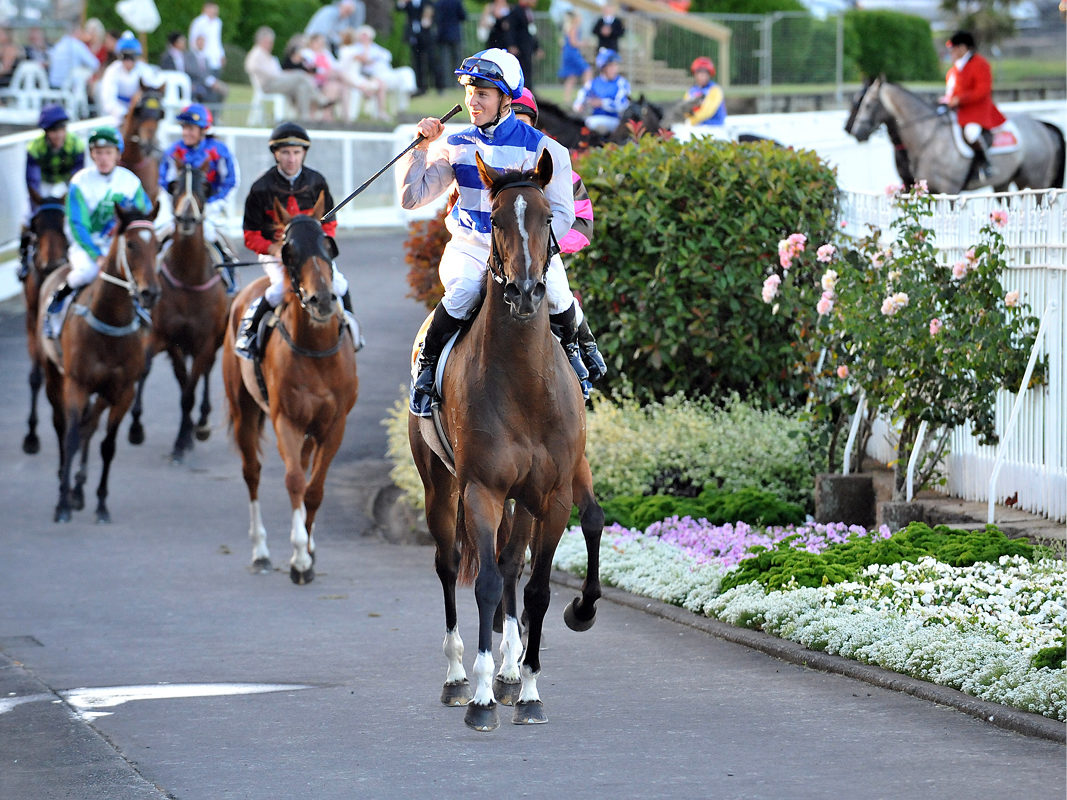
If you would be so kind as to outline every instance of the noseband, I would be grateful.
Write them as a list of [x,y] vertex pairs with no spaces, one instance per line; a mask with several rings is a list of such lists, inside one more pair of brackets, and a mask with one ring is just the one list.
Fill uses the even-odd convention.
[[[490,243],[491,247],[490,256],[487,263],[487,267],[495,282],[502,285],[506,284],[507,278],[497,242],[496,232],[497,228],[494,223],[491,233]],[[559,250],[554,233],[551,228],[551,215],[547,223],[549,230],[549,235],[545,258],[539,279],[543,281],[549,267],[552,258]],[[495,191],[497,195],[509,189],[533,188],[543,195],[544,191],[540,184],[527,180],[507,184]]]
[[[194,190],[193,186],[194,182],[193,169],[187,165],[183,168],[184,182],[184,190],[175,203],[175,208],[181,212],[174,215],[174,219],[181,227],[181,232],[185,235],[191,234],[196,225],[201,224],[204,218],[204,210],[199,197]],[[185,210],[191,207],[196,210],[191,214],[187,214]]]

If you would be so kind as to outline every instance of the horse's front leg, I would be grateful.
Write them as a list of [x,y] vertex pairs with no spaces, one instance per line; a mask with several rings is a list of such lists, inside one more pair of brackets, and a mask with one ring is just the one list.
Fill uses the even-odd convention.
[[580,520],[587,551],[587,571],[582,586],[582,594],[569,603],[564,612],[564,621],[572,631],[587,631],[594,624],[596,611],[595,604],[602,594],[599,576],[599,554],[604,522],[603,510],[596,500],[593,489],[591,472],[587,460],[583,457],[582,462],[573,480],[573,491],[575,502],[579,509]]
[[141,419],[143,408],[143,399],[144,387],[148,377],[156,350],[155,346],[151,343],[146,346],[145,366],[141,376],[137,383],[137,387],[131,411],[132,420],[128,433],[128,440],[130,444],[139,445],[145,441],[145,434]]
[[230,403],[235,439],[241,456],[243,477],[249,496],[249,514],[250,518],[249,537],[253,545],[252,570],[259,573],[269,573],[272,568],[267,541],[267,533],[263,523],[258,494],[261,471],[259,452],[263,412],[246,391],[239,387],[239,396]]
[[72,514],[71,490],[70,479],[72,462],[78,453],[82,419],[88,399],[84,390],[65,380],[64,391],[65,405],[63,415],[63,422],[57,428],[57,432],[61,432],[62,441],[59,477],[59,496],[54,515],[54,522],[70,522]]
[[286,468],[285,483],[289,496],[292,510],[290,532],[290,540],[293,550],[290,562],[290,576],[292,581],[299,585],[310,583],[314,579],[313,560],[313,542],[308,530],[306,508],[304,503],[307,486],[307,479],[304,467],[306,455],[304,449],[308,444],[302,430],[278,412],[274,420],[278,449]]
[[533,528],[533,517],[521,506],[516,508],[509,535],[500,551],[498,562],[502,577],[502,608],[503,614],[502,637],[500,645],[501,664],[494,680],[494,694],[497,701],[506,705],[513,705],[519,699],[521,684],[519,664],[523,651],[517,605],[517,583],[522,570],[525,553]]
[[465,540],[468,546],[476,546],[479,560],[478,573],[475,582],[475,595],[479,613],[479,635],[478,650],[473,669],[475,680],[474,696],[467,707],[465,721],[468,726],[478,731],[491,731],[500,726],[492,684],[495,664],[492,652],[493,619],[503,594],[503,582],[496,558],[496,534],[503,510],[504,498],[479,485],[469,483],[463,494],[464,513],[467,533]]
[[105,436],[101,443],[100,451],[102,463],[102,469],[101,476],[97,491],[98,504],[96,510],[96,522],[101,523],[108,523],[112,520],[106,503],[108,493],[108,484],[110,469],[115,454],[119,425],[134,400],[135,388],[131,386],[120,398],[118,402],[110,408]]
[[30,400],[30,412],[28,420],[28,432],[24,438],[22,448],[25,454],[37,454],[40,449],[40,442],[36,430],[38,422],[37,401],[42,382],[42,371],[39,361],[34,361],[29,374]]
[[549,583],[551,573],[553,556],[570,514],[571,502],[570,491],[560,493],[566,496],[548,504],[548,510],[535,532],[530,578],[524,590],[524,606],[529,618],[526,649],[521,670],[522,687],[519,698],[515,705],[513,720],[514,724],[540,724],[548,721],[536,686],[541,672],[539,656],[544,619],[550,602],[551,594]]

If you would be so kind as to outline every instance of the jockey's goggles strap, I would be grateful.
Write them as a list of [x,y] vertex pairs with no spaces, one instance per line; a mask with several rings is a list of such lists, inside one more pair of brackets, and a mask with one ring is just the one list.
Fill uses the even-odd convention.
[[503,81],[504,77],[503,72],[498,64],[490,60],[473,57],[469,57],[463,61],[460,68],[460,72],[469,74],[472,76],[484,77],[490,79]]

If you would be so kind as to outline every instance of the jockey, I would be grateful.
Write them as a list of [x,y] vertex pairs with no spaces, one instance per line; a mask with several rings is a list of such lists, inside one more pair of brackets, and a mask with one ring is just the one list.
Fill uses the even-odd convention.
[[585,119],[586,126],[591,130],[604,135],[612,133],[620,124],[622,113],[629,107],[630,83],[620,75],[620,55],[614,50],[602,48],[597,53],[595,62],[599,74],[584,85],[579,91],[573,106],[575,112],[588,114]]
[[[572,170],[575,217],[572,227],[558,242],[561,253],[576,253],[589,245],[593,231],[593,210],[590,198],[583,182],[577,171]],[[606,365],[598,349],[581,306],[575,303],[578,326],[578,342],[581,349],[581,357],[589,372],[589,383],[595,382],[606,374]],[[538,115],[538,109],[535,97],[528,88],[523,88],[521,96],[512,101],[512,108],[518,119],[532,126],[536,126]],[[561,258],[557,253],[553,258]],[[583,385],[583,390],[588,388]]]
[[68,116],[62,105],[48,105],[41,110],[37,126],[44,132],[31,141],[27,148],[25,179],[30,202],[24,219],[20,237],[18,279],[24,281],[32,263],[31,248],[34,239],[29,225],[41,202],[50,198],[61,199],[67,194],[69,181],[74,174],[84,167],[85,144],[77,136],[67,131]]
[[957,31],[946,43],[954,61],[946,76],[946,93],[940,101],[956,111],[959,123],[962,127],[964,138],[973,147],[978,176],[985,181],[989,178],[990,168],[981,135],[983,130],[991,130],[1003,124],[1007,120],[992,102],[992,72],[988,61],[975,52],[975,39],[968,31]]
[[[159,183],[172,196],[183,163],[199,169],[208,164],[205,173],[207,202],[204,211],[203,227],[205,240],[214,245],[224,263],[238,261],[225,237],[218,229],[226,224],[226,199],[236,185],[238,175],[236,163],[226,145],[208,130],[213,123],[212,113],[200,103],[194,103],[183,109],[176,118],[181,125],[181,138],[168,149],[160,163]],[[225,269],[228,293],[232,294],[237,288],[232,268]],[[172,232],[172,225],[160,232],[164,236]]]
[[727,115],[723,90],[713,79],[717,70],[711,59],[705,56],[700,56],[693,61],[690,70],[694,77],[695,83],[686,93],[685,100],[693,103],[690,113],[686,118],[686,122],[691,125],[723,125]]
[[[131,101],[138,91],[143,80],[145,84],[154,85],[156,80],[153,68],[140,59],[143,51],[140,43],[131,32],[125,31],[117,41],[114,49],[119,58],[106,67],[101,77],[99,85],[99,104],[103,113],[112,117],[117,128],[121,127],[125,120]],[[162,109],[158,109],[158,113],[162,118]]]
[[[283,300],[285,289],[285,270],[281,260],[283,230],[277,226],[273,206],[275,199],[292,215],[301,214],[310,215],[321,193],[327,208],[333,208],[334,203],[324,175],[304,165],[311,142],[306,130],[295,122],[285,121],[275,127],[270,136],[269,147],[276,163],[254,182],[245,201],[243,225],[245,246],[257,254],[270,283],[264,294],[250,305],[242,320],[235,347],[238,356],[254,359],[262,355],[264,342],[257,342],[259,325],[266,315]],[[357,322],[351,315],[352,307],[347,279],[333,263],[332,280],[334,292],[340,298],[358,350],[363,345]],[[334,219],[322,225],[325,235],[333,237],[338,223]]]
[[[552,230],[558,241],[569,231],[575,218],[569,151],[536,129],[520,123],[512,112],[512,102],[520,97],[525,82],[517,57],[499,48],[490,48],[466,58],[454,73],[465,88],[465,102],[473,126],[447,137],[430,152],[430,144],[443,135],[444,125],[436,118],[423,118],[416,127],[423,141],[397,162],[396,175],[402,208],[412,209],[427,205],[456,186],[459,196],[446,218],[446,227],[451,235],[440,260],[439,273],[445,292],[426,333],[411,397],[412,413],[429,416],[434,388],[434,371],[444,345],[479,305],[490,252],[491,228],[491,202],[476,170],[475,154],[479,154],[487,165],[503,170],[532,169],[545,149],[551,154],[554,175],[544,192],[552,210]],[[552,259],[545,277],[551,322],[562,330],[561,340],[581,381],[589,380],[577,346],[577,309],[560,259]]]
[[76,173],[71,180],[66,200],[67,225],[72,243],[68,253],[71,268],[64,282],[56,289],[47,308],[46,335],[53,337],[58,335],[67,299],[74,291],[91,283],[104,265],[116,222],[114,210],[116,206],[127,208],[132,206],[148,214],[151,204],[139,180],[132,172],[117,164],[123,149],[123,137],[111,126],[102,126],[91,130],[88,139],[89,154],[93,163]]

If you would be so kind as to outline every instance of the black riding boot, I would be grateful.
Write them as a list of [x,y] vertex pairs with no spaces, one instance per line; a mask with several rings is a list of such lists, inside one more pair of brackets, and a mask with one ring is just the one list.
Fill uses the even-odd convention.
[[229,264],[236,263],[238,259],[223,239],[219,238],[214,244],[215,249],[219,254],[223,266],[221,271],[222,279],[226,287],[226,294],[232,296],[237,292],[237,283],[235,270],[233,266],[228,266]]
[[74,289],[64,280],[53,293],[46,311],[46,318],[44,324],[44,333],[47,338],[57,338],[59,334],[65,314],[65,302]]
[[259,329],[263,319],[273,308],[265,297],[260,297],[248,308],[243,316],[235,344],[235,351],[239,356],[253,360],[258,360],[262,355],[266,336],[263,342],[259,341]]
[[24,227],[21,231],[19,250],[19,263],[17,275],[19,281],[24,281],[28,275],[32,265],[33,256],[32,247],[34,235],[29,229]]
[[442,351],[449,338],[461,328],[462,321],[451,316],[445,308],[443,303],[439,303],[434,312],[431,323],[426,332],[417,367],[418,374],[413,386],[412,405],[416,412],[427,411],[434,395],[435,371]]
[[976,142],[970,144],[974,152],[974,157],[972,171],[980,181],[989,181],[992,175],[992,168],[985,151],[985,146],[980,135]]
[[568,358],[579,380],[584,397],[588,400],[591,388],[590,375],[583,361],[578,341],[578,328],[575,305],[573,303],[568,309],[560,314],[550,315],[549,319],[554,333],[558,336]]
[[583,361],[589,372],[589,379],[591,383],[595,383],[606,375],[607,370],[605,362],[598,349],[597,344],[589,327],[587,319],[583,317],[582,321],[578,328],[578,341]]

